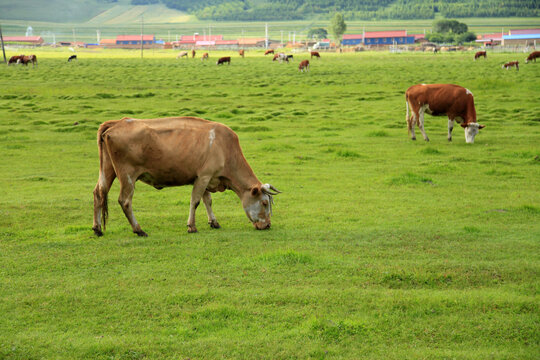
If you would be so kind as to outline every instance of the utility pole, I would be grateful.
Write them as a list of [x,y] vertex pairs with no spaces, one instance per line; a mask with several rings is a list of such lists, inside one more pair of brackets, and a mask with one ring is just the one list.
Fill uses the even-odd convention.
[[281,46],[283,46],[283,30],[281,30]]
[[267,50],[268,46],[268,25],[269,24],[265,23],[265,47]]
[[2,48],[4,63],[8,62],[7,61],[5,51],[3,38],[1,26],[0,24],[0,40]]
[[144,22],[143,18],[143,15],[141,15],[141,60],[143,57],[143,20]]
[[75,28],[72,29],[73,35],[73,46],[76,46],[76,39],[75,32]]

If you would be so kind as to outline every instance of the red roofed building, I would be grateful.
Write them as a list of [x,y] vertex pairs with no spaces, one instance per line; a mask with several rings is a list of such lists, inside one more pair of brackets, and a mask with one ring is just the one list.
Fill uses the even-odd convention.
[[4,42],[9,43],[22,43],[34,45],[39,45],[43,44],[44,40],[39,36],[4,36],[3,38]]
[[[118,35],[116,38],[116,45],[140,45],[141,43],[141,35]],[[153,35],[144,35],[143,34],[142,39],[143,44],[150,45],[154,44],[155,42],[155,36]]]
[[194,43],[198,41],[214,41],[223,40],[223,35],[182,35],[180,41],[182,43],[184,43],[184,41],[190,41]]

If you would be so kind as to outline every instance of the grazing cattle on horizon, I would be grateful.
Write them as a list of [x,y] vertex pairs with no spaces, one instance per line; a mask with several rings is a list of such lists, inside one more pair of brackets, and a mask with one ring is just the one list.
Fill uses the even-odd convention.
[[480,57],[488,58],[487,57],[487,52],[485,51],[479,51],[475,53],[474,60],[476,60]]
[[294,56],[292,55],[287,55],[287,62],[292,61],[294,60]]
[[108,213],[108,193],[115,178],[118,178],[120,185],[119,203],[134,232],[139,236],[147,236],[135,218],[132,207],[132,199],[135,187],[135,181],[139,180],[158,189],[175,186],[193,185],[191,196],[189,217],[187,224],[189,233],[197,232],[195,220],[195,213],[202,197],[208,216],[208,222],[211,228],[221,228],[212,210],[211,192],[233,190],[241,200],[245,213],[257,230],[270,229],[273,199],[280,192],[270,184],[262,184],[258,179],[242,153],[238,137],[230,128],[222,124],[194,117],[176,117],[174,118],[146,119],[125,118],[107,121],[100,125],[97,135],[100,165],[98,182],[93,192],[94,198],[94,216],[92,229],[96,235],[102,236]]
[[265,56],[269,54],[274,54],[274,50],[270,49],[266,50],[264,54]]
[[315,55],[315,57],[320,58],[320,56],[319,52],[315,51],[311,51],[311,60]]
[[536,59],[539,58],[540,58],[540,51],[534,51],[526,58],[525,63],[529,63],[527,62],[532,61],[536,62]]
[[[420,84],[409,87],[406,92],[406,118],[408,129],[412,140],[416,140],[414,129],[415,123],[419,127],[425,140],[429,141],[424,129],[424,112],[434,116],[441,116],[446,115],[448,118],[448,141],[452,141],[452,131],[455,120],[465,129],[465,138],[467,143],[474,143],[475,136],[480,130],[486,126],[476,123],[476,114],[473,95],[469,90],[460,86],[451,84]],[[412,114],[409,118],[409,108],[411,109]]]
[[10,58],[8,61],[8,66],[12,64],[19,64],[21,59],[25,56],[23,55],[15,55],[11,57]]
[[26,66],[31,62],[33,66],[37,66],[37,56],[35,55],[29,55],[27,56],[23,55],[22,58],[19,58],[18,63],[20,63]]
[[201,61],[208,60],[209,56],[209,55],[207,52],[203,54],[201,60]]
[[193,48],[191,52],[192,54],[192,58],[195,58],[196,52]]
[[178,59],[184,57],[188,58],[188,53],[187,51],[183,51],[179,53],[176,58]]
[[508,62],[502,65],[502,68],[508,70],[510,68],[515,66],[517,71],[519,71],[519,62],[517,61],[510,61],[512,62]]
[[77,60],[77,55],[71,55],[68,59],[67,61],[70,62],[73,60]]
[[239,54],[243,59],[245,54],[244,53],[244,49],[240,49],[239,52]]
[[230,65],[231,59],[230,57],[221,57],[221,59],[220,57],[216,63],[216,65],[225,64],[223,63],[228,63],[228,65]]
[[299,71],[304,72],[304,68],[305,69],[307,73],[309,70],[309,60],[302,60],[299,65]]

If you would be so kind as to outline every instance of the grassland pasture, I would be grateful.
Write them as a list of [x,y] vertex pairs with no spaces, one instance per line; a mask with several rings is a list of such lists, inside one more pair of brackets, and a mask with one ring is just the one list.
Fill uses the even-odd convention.
[[[293,64],[279,64],[257,52],[248,52],[244,60],[234,52],[210,52],[210,60],[177,59],[174,52],[146,51],[142,60],[136,51],[78,52],[78,60],[67,64],[68,52],[40,50],[38,67],[1,66],[0,76],[0,359],[205,359],[216,358],[231,359],[537,359],[540,351],[539,272],[540,204],[540,64],[524,64],[525,54],[488,54],[487,60],[473,61],[473,53],[373,53],[321,54],[321,59],[312,59],[309,73],[299,73],[298,62],[309,54],[295,54]],[[222,229],[209,229],[203,206],[197,212],[199,234],[187,234],[190,187],[156,190],[138,182],[133,203],[135,214],[148,238],[135,236],[116,201],[119,189],[116,181],[110,194],[108,227],[103,238],[92,235],[92,192],[98,177],[96,130],[103,121],[125,117],[154,118],[189,114],[224,123],[238,133],[245,156],[259,178],[283,191],[275,200],[272,230],[254,231],[233,192],[214,194],[213,207]],[[425,116],[430,143],[409,140],[405,120],[405,89],[416,83],[456,83],[473,91],[479,123],[486,125],[473,144],[466,144],[462,128],[455,126],[453,143],[447,142],[447,118]],[[500,69],[503,63],[516,59],[523,63],[519,71]],[[232,56],[231,66],[215,66],[218,56]]]

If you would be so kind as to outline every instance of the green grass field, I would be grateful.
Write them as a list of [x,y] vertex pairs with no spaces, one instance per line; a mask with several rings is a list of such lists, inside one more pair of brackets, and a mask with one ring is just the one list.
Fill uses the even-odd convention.
[[[67,64],[68,51],[38,51],[39,67],[0,66],[0,359],[537,359],[540,352],[539,270],[540,236],[540,63],[524,64],[525,54],[489,54],[486,61],[472,61],[473,53],[436,54],[404,54],[374,53],[323,54],[321,60],[313,60],[310,73],[298,73],[297,65],[308,54],[295,54],[294,64],[278,64],[253,51],[243,60],[234,53],[231,66],[215,66],[216,57],[227,53],[210,53],[210,62],[202,63],[199,58],[176,60],[174,52],[146,51],[142,61],[137,51],[78,52],[79,61]],[[109,193],[109,223],[103,238],[92,235],[93,190],[98,176],[96,130],[101,122],[126,116],[145,118],[194,115],[226,124],[238,133],[244,153],[259,179],[284,191],[277,197],[270,231],[254,231],[233,191],[213,195],[215,213],[223,229],[209,229],[203,207],[198,207],[198,234],[186,233],[191,186],[158,191],[139,182],[134,195],[134,212],[149,238],[136,237],[117,203],[118,182]],[[486,125],[473,144],[466,144],[461,127],[455,126],[453,143],[446,141],[447,119],[426,116],[426,130],[432,142],[407,138],[404,91],[416,83],[455,83],[469,88],[475,96],[478,121]],[[520,59],[520,71],[500,69],[503,62]]]

